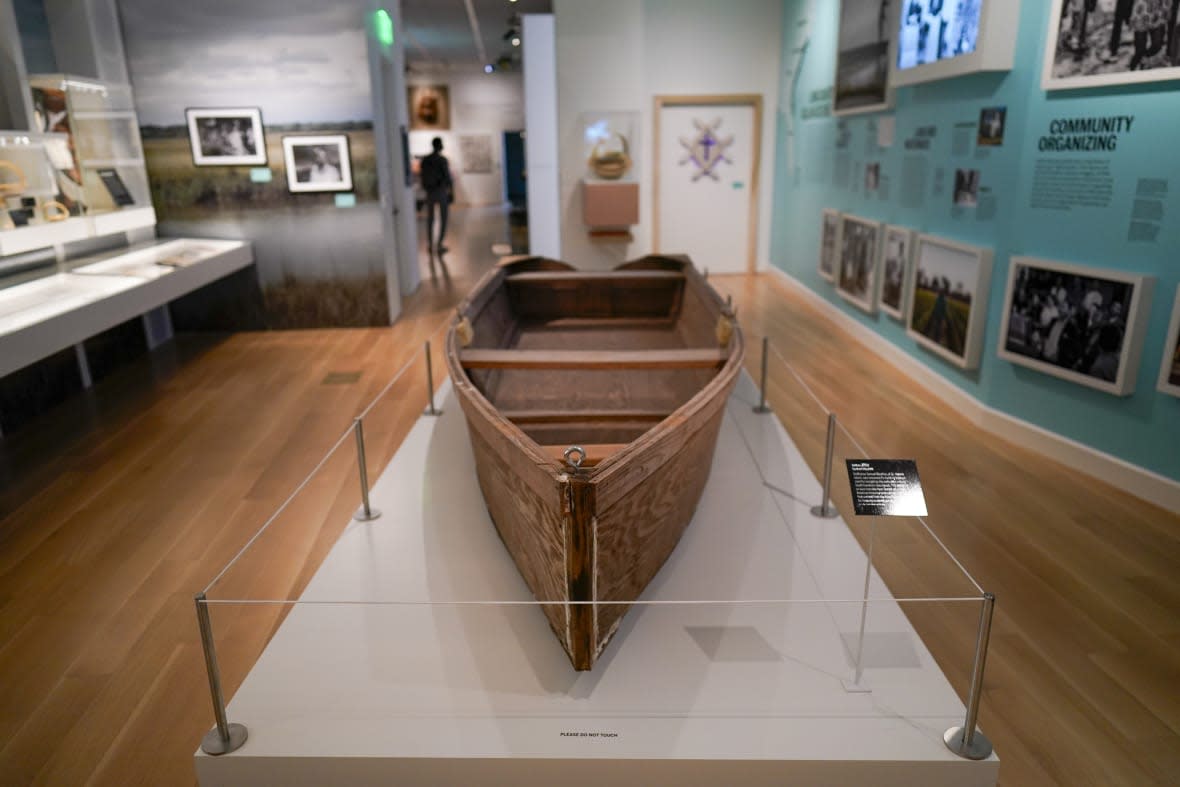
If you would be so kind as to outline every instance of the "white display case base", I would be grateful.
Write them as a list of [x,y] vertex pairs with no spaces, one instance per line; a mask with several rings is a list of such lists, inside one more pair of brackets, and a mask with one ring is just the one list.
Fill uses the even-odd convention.
[[[228,706],[228,719],[247,726],[250,738],[240,750],[217,758],[197,751],[196,768],[201,785],[318,784],[643,785],[995,785],[999,760],[968,761],[952,754],[942,740],[945,730],[964,721],[964,707],[900,609],[890,599],[871,603],[866,624],[864,682],[872,693],[849,693],[841,683],[855,676],[846,636],[858,631],[861,603],[757,603],[757,599],[858,599],[864,590],[865,555],[844,523],[810,516],[821,488],[775,418],[751,412],[758,396],[744,375],[727,409],[708,486],[678,548],[642,596],[649,601],[728,599],[735,603],[634,606],[592,672],[575,673],[538,607],[453,603],[532,600],[490,521],[479,490],[462,411],[444,386],[442,416],[420,418],[372,491],[372,502],[387,513],[379,521],[350,523],[291,611]],[[964,604],[965,631],[973,631],[979,607]],[[888,590],[874,573],[870,596],[888,599]]]

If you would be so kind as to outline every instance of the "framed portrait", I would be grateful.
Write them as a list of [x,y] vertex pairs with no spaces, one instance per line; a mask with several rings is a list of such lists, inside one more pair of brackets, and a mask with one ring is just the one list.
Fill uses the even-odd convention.
[[412,85],[407,87],[410,124],[410,131],[426,130],[445,131],[451,129],[449,90],[447,85]]
[[267,154],[260,108],[191,108],[185,110],[193,161],[195,166],[264,166],[267,162]]
[[1006,127],[1006,107],[989,107],[981,110],[977,137],[977,145],[985,147],[991,147],[1002,146]]
[[844,214],[841,219],[839,253],[839,266],[836,284],[838,295],[867,313],[871,314],[876,312],[877,279],[882,227],[881,223]]
[[1129,395],[1134,390],[1147,314],[1154,278],[1137,274],[1019,256],[1014,256],[1010,263],[998,352],[1001,358],[1038,371],[1119,396]]
[[1173,305],[1169,329],[1165,341],[1165,349],[1158,382],[1158,390],[1171,396],[1180,397],[1180,286],[1178,286]]
[[954,205],[962,207],[976,207],[978,203],[978,197],[981,175],[980,170],[959,168],[955,170],[954,186],[952,198]]
[[913,248],[913,232],[908,228],[895,225],[887,225],[884,229],[881,272],[881,286],[879,302],[881,311],[897,320],[904,320],[906,288],[909,278]]
[[1070,89],[1153,82],[1167,80],[1180,80],[1180,48],[1177,44],[1177,3],[1166,0],[1110,0],[1106,2],[1071,2],[1067,0],[1052,0],[1042,75],[1042,88],[1046,90]]
[[963,369],[978,369],[982,350],[993,254],[990,249],[964,244],[930,235],[919,234],[914,242],[914,273],[907,288],[908,296],[906,323],[907,333],[920,345]]
[[893,92],[889,83],[893,36],[890,8],[896,0],[841,0],[836,69],[832,99],[832,111],[835,116],[886,110],[893,105]]
[[831,282],[835,281],[837,260],[839,248],[840,212],[830,209],[824,209],[822,213],[822,221],[820,251],[818,266],[818,272],[821,277]]
[[353,189],[348,137],[344,134],[309,136],[284,136],[282,140],[288,188],[292,192],[347,192]]

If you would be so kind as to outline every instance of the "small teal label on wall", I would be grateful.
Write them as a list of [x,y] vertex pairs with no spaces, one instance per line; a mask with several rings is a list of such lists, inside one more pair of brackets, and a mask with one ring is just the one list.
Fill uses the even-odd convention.
[[356,206],[356,199],[355,194],[350,193],[335,194],[335,206],[339,208],[350,208]]
[[250,169],[250,180],[255,183],[268,183],[272,181],[273,177],[272,171],[268,168],[264,167]]
[[739,190],[744,188],[744,182],[740,181],[734,181],[732,185],[732,189]]

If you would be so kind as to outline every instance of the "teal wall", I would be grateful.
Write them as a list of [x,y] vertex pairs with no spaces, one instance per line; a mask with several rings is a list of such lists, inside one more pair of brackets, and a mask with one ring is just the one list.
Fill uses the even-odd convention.
[[[1180,479],[1180,400],[1155,390],[1173,298],[1180,280],[1180,82],[1046,93],[1039,87],[1050,4],[1024,1],[1017,30],[1016,66],[1011,72],[966,76],[898,90],[893,111],[835,119],[825,112],[825,91],[833,84],[839,4],[820,0],[785,0],[782,86],[778,111],[771,261],[776,265],[971,395],[991,407],[1173,479]],[[978,370],[965,371],[924,350],[905,334],[904,325],[883,314],[867,315],[837,297],[834,287],[816,274],[821,218],[824,206],[995,250],[982,361]],[[996,356],[1010,255],[1026,255],[1156,276],[1149,323],[1134,395],[1120,398],[1013,364]],[[1031,207],[1035,164],[1040,158],[1110,160],[1115,191],[1108,207],[1048,210]],[[1102,153],[1041,153],[1037,146],[1053,118],[1134,115],[1132,131],[1120,135],[1117,151]],[[1140,178],[1169,178],[1170,193],[1155,241],[1128,240],[1136,187]],[[982,107],[1007,106],[1007,129],[1002,147],[976,147],[974,130]],[[981,169],[980,201],[977,208],[958,208],[951,203],[955,168]],[[937,127],[929,153],[907,150],[905,143],[921,127]],[[878,118],[893,115],[897,133],[892,147],[876,147]],[[880,161],[883,187],[871,195],[863,190],[864,164]],[[956,132],[970,135],[969,145],[955,144]],[[917,169],[926,168],[925,179],[906,178]]]

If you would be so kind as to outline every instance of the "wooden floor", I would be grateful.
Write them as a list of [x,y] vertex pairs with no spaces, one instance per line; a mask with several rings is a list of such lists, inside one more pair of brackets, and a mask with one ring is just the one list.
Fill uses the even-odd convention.
[[[241,334],[222,338],[185,337],[51,414],[43,423],[0,444],[4,486],[0,493],[0,784],[192,784],[192,752],[212,720],[191,598],[235,554],[405,360],[411,357],[479,274],[495,224],[456,234],[447,278],[428,279],[393,328]],[[918,459],[936,531],[998,601],[981,724],[1000,752],[1002,785],[1166,784],[1180,774],[1180,518],[983,433],[853,340],[772,276],[713,278],[738,306],[756,367],[758,338],[764,331],[872,454]],[[358,503],[351,442],[345,445],[288,513],[230,574],[218,591],[291,596],[313,572]],[[941,594],[966,588],[961,577],[929,537],[915,527],[881,527],[876,534],[877,564],[896,593]],[[976,610],[944,603],[907,610],[960,694],[966,694]],[[370,465],[382,467],[426,403],[424,372],[418,362],[366,421]],[[232,694],[281,618],[281,609],[260,609],[215,618],[227,694]],[[823,453],[823,415],[781,364],[772,363],[770,401],[815,469]]]

